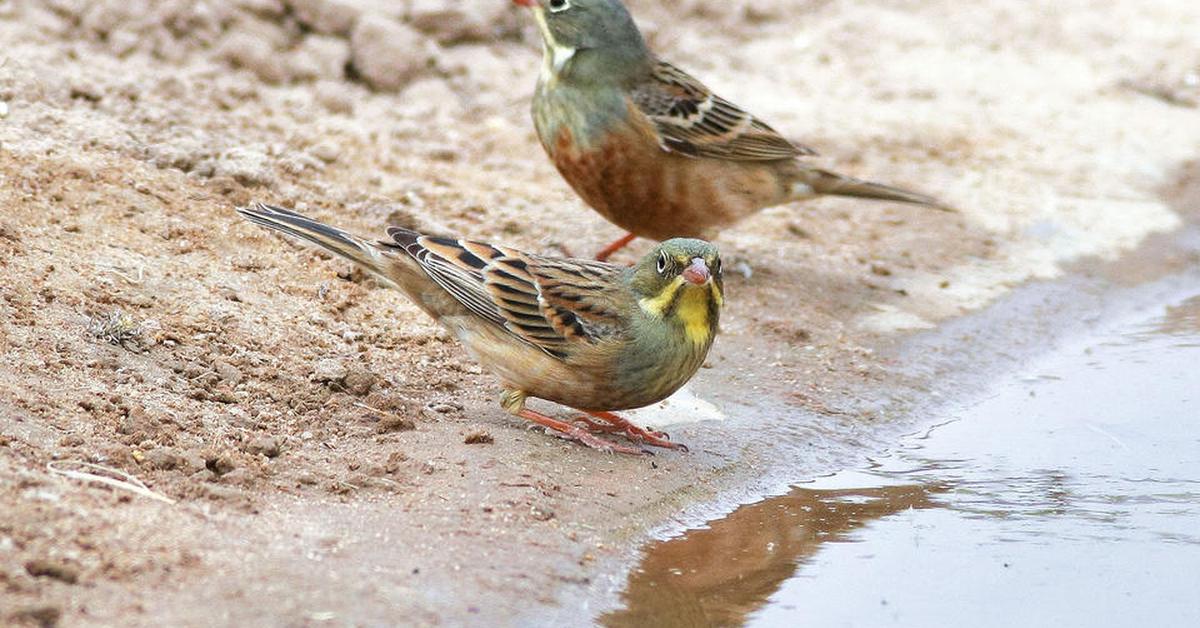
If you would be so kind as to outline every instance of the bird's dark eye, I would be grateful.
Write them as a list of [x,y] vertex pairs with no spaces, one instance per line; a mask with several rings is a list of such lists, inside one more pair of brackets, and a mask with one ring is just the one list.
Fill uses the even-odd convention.
[[569,0],[549,0],[548,5],[549,9],[553,12],[559,12],[567,9],[571,6]]
[[664,274],[667,268],[668,262],[667,256],[665,252],[660,252],[657,262],[657,270],[660,274]]
[[721,273],[722,263],[720,258],[716,258],[712,265],[712,272],[714,275],[718,275]]

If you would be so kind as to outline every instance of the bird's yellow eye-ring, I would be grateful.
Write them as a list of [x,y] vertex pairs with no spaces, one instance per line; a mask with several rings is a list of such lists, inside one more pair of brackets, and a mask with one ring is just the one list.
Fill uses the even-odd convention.
[[550,11],[554,12],[558,12],[563,11],[571,7],[569,0],[550,0],[548,4]]
[[657,264],[657,271],[661,274],[665,275],[666,270],[668,265],[668,259],[665,251],[661,251],[658,257]]

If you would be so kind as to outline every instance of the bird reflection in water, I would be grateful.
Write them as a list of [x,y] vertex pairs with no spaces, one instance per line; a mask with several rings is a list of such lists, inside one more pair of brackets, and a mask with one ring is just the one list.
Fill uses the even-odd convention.
[[749,614],[762,606],[784,581],[790,578],[805,561],[814,556],[825,543],[848,541],[851,533],[870,522],[907,509],[925,509],[937,506],[934,497],[950,488],[938,485],[906,485],[885,487],[824,490],[797,488],[785,495],[741,507],[728,516],[678,538],[651,544],[638,568],[630,576],[623,598],[626,607],[601,617],[601,623],[611,628],[630,626],[734,626],[743,624]]

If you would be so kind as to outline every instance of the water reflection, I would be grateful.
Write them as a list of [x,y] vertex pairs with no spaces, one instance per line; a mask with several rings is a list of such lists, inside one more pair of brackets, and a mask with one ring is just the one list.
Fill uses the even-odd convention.
[[1200,431],[1196,424],[1200,375],[1200,296],[1181,301],[1117,330],[1038,360],[1022,376],[1006,379],[959,420],[950,420],[904,442],[861,472],[850,471],[795,489],[790,494],[749,506],[678,539],[652,544],[640,568],[629,577],[624,608],[600,619],[607,626],[859,625],[1085,626],[1106,625],[1200,625],[1200,606],[1194,602],[1200,583]]
[[848,534],[869,522],[901,511],[936,507],[933,496],[948,489],[941,485],[901,485],[875,488],[831,489],[796,488],[786,495],[743,507],[705,529],[695,530],[682,537],[654,544],[641,566],[630,577],[626,597],[627,608],[603,617],[601,622],[608,627],[640,626],[680,627],[741,625],[749,614],[761,606],[783,581],[794,575],[799,565],[826,543],[845,541]]

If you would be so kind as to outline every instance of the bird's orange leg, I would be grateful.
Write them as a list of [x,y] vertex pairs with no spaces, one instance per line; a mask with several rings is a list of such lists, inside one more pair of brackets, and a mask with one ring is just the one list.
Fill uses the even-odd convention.
[[574,423],[582,425],[586,429],[594,433],[624,433],[624,428],[620,426],[614,425],[606,421],[602,420],[597,421],[587,416],[579,416],[573,419]]
[[[600,426],[600,430],[610,433],[622,432],[631,439],[644,442],[649,445],[672,449],[679,449],[686,452],[688,448],[684,444],[670,441],[668,435],[664,432],[648,430],[636,425],[614,413],[603,411],[584,411],[591,416],[600,419],[611,427]],[[599,424],[584,417],[580,418],[590,426]]]
[[610,256],[614,253],[625,247],[637,237],[634,233],[628,233],[627,234],[611,243],[599,251],[595,256],[595,261],[607,261]]
[[597,437],[581,427],[552,418],[527,408],[522,408],[516,415],[553,430],[565,438],[577,441],[586,446],[602,451],[613,453],[621,453],[635,455],[644,455],[650,452],[613,443]]

